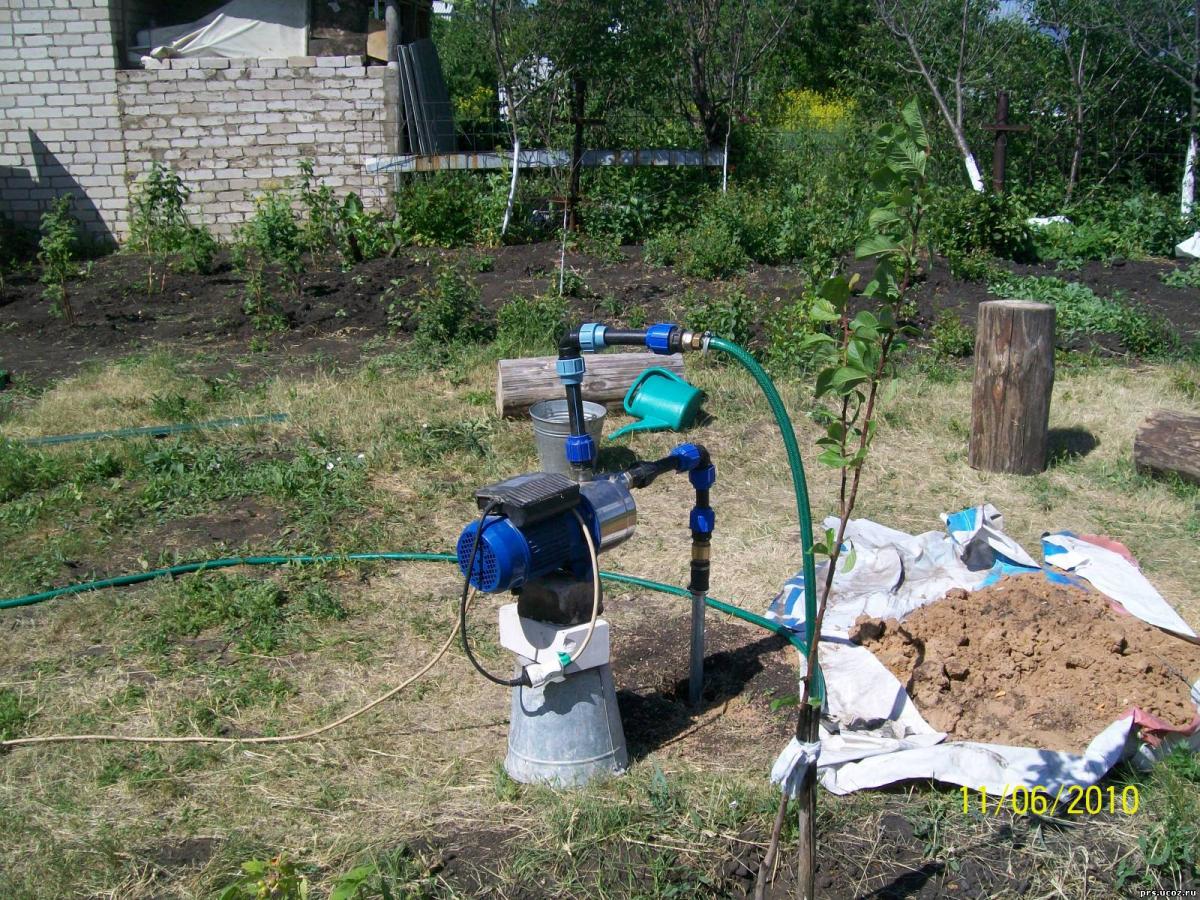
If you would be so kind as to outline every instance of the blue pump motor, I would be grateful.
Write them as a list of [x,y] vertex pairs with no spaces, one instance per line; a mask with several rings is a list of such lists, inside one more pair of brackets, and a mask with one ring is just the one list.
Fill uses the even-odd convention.
[[[573,508],[518,526],[506,515],[488,515],[483,521],[471,578],[472,585],[483,592],[496,593],[519,588],[528,581],[564,569],[580,579],[592,576],[587,545],[574,511],[578,511],[590,530],[599,553],[622,542],[633,534],[636,523],[636,507],[631,493],[624,483],[607,478],[579,484],[579,503]],[[477,519],[465,527],[458,540],[456,551],[460,570],[465,576],[480,523]]]

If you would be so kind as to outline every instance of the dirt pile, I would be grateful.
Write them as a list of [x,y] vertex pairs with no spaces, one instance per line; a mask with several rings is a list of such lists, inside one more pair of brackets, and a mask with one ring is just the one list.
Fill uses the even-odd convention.
[[913,612],[901,622],[860,617],[850,636],[871,650],[906,687],[926,721],[952,738],[1080,752],[1101,729],[1135,705],[1175,726],[1187,726],[1197,716],[1189,688],[1200,676],[1200,648],[1114,610],[1101,594],[1048,583],[1041,574],[1012,577],[978,591],[951,590],[943,599]]

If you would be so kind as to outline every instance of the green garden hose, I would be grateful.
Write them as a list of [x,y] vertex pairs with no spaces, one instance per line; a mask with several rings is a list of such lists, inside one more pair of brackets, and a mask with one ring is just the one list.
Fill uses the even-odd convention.
[[286,421],[289,417],[283,413],[275,413],[255,416],[227,418],[189,423],[181,423],[129,428],[74,434],[54,435],[21,439],[16,439],[19,443],[29,446],[51,446],[72,443],[146,436],[159,437],[188,432],[264,424],[272,424]]
[[[728,354],[738,361],[754,379],[766,398],[778,425],[788,459],[799,522],[804,583],[806,633],[803,650],[807,659],[817,638],[810,626],[816,619],[817,608],[815,562],[812,549],[814,541],[808,490],[803,465],[791,420],[772,380],[751,354],[737,344],[720,337],[712,336],[708,347]],[[813,699],[824,698],[824,681],[818,668],[816,682],[811,689]]]
[[[134,585],[156,579],[237,566],[268,566],[355,561],[407,561],[458,562],[455,554],[424,552],[377,552],[371,553],[232,557],[178,565],[67,586],[26,596],[0,600],[0,610],[36,604],[63,596],[110,588]],[[804,650],[803,641],[788,628],[737,606],[710,597],[705,600],[711,608],[784,637],[800,650]],[[691,592],[686,589],[622,573],[601,572],[603,579],[675,596],[691,597]]]

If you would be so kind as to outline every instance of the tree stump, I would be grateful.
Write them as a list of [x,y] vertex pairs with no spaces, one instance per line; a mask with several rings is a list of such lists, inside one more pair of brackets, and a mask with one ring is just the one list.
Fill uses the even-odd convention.
[[1135,465],[1139,471],[1147,471],[1157,475],[1172,474],[1186,481],[1200,484],[1200,416],[1160,410],[1151,414],[1137,430],[1134,441],[1133,453]]
[[980,303],[975,348],[975,369],[972,399],[972,423],[969,447],[969,465],[987,471],[1017,474],[1035,474],[1046,469],[1049,410],[1054,377],[1054,349],[1055,309],[1052,305],[1018,300],[999,300]]

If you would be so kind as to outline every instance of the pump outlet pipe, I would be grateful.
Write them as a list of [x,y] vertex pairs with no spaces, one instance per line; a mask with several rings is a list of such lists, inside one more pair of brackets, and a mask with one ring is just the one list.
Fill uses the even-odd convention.
[[[661,356],[680,352],[716,350],[732,357],[751,375],[766,399],[778,426],[788,461],[795,500],[801,541],[806,623],[804,651],[807,658],[814,652],[817,636],[811,632],[817,609],[815,563],[812,550],[814,541],[808,490],[803,464],[790,417],[771,378],[750,353],[736,343],[710,333],[687,330],[674,323],[658,323],[645,329],[619,329],[600,323],[587,323],[565,333],[559,343],[559,374],[566,390],[569,410],[574,398],[582,399],[581,386],[584,370],[582,354],[599,352],[612,346],[642,346]],[[573,415],[567,446],[568,458],[581,474],[594,466],[596,450],[580,416],[577,424]],[[814,685],[809,685],[811,697],[821,701],[825,694],[823,677],[818,666]]]

